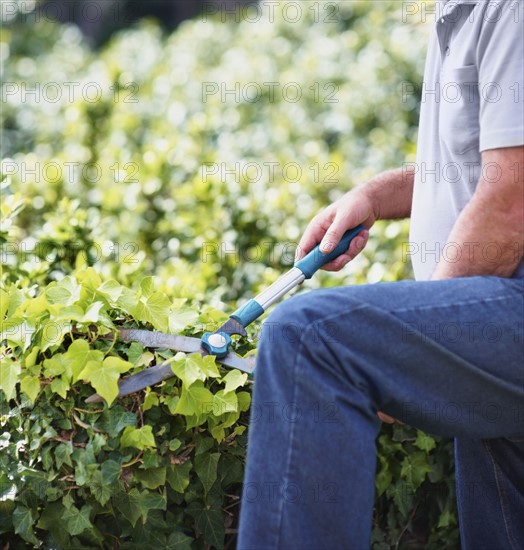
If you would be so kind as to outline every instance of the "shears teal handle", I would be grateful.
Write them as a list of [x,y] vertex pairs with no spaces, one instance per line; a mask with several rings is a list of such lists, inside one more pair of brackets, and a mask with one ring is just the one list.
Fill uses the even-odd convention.
[[337,246],[330,253],[326,254],[320,251],[320,245],[318,245],[303,258],[297,262],[292,269],[282,276],[267,289],[238,309],[230,316],[245,327],[262,315],[268,307],[277,301],[285,294],[305,280],[310,278],[321,268],[347,251],[352,240],[366,228],[362,224],[345,233]]
[[345,233],[337,246],[330,253],[325,254],[320,251],[320,245],[318,245],[312,250],[302,259],[295,263],[295,267],[299,269],[304,274],[305,279],[309,279],[320,269],[325,265],[338,257],[347,251],[351,242],[359,233],[365,229],[361,224]]

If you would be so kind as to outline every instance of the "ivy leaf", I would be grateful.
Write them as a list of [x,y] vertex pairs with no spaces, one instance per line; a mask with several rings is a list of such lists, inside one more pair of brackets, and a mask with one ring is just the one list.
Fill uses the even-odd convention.
[[150,392],[147,392],[142,405],[142,411],[144,412],[150,409],[154,406],[158,406],[159,402],[159,399],[157,394],[153,391],[148,391]]
[[206,453],[195,456],[195,471],[204,487],[204,492],[206,496],[209,490],[216,480],[217,476],[217,468],[220,457],[220,453]]
[[205,381],[206,377],[199,366],[199,358],[201,358],[201,354],[192,354],[178,361],[173,361],[171,368],[173,372],[183,383],[186,388],[190,387],[195,382],[198,380]]
[[222,415],[229,412],[238,412],[238,400],[236,395],[233,391],[233,393],[226,394],[224,390],[219,390],[213,397],[213,415],[218,416]]
[[55,452],[55,460],[57,469],[60,470],[64,464],[65,464],[71,467],[73,466],[71,458],[73,451],[73,446],[71,441],[67,441],[66,443],[61,444],[56,447]]
[[107,357],[103,362],[92,360],[88,361],[85,367],[79,375],[79,377],[90,383],[101,397],[105,399],[110,406],[118,395],[118,382],[121,374],[126,372],[132,368],[132,364],[117,357]]
[[104,355],[100,350],[91,350],[87,341],[81,339],[77,339],[70,345],[64,356],[71,369],[73,383],[77,382],[80,378],[80,374],[83,370],[89,361],[102,362]]
[[143,322],[147,322],[153,325],[157,330],[164,331],[168,331],[168,317],[171,306],[169,298],[162,292],[154,291],[153,279],[150,276],[142,281],[141,286],[142,295],[131,308],[131,313],[136,320]]
[[63,520],[63,516],[65,509],[61,502],[50,502],[52,503],[47,503],[41,515],[37,525],[38,528],[49,531],[52,536],[58,545],[65,547],[69,544],[70,539],[66,524]]
[[18,381],[21,370],[21,366],[19,361],[14,361],[10,358],[2,355],[0,355],[0,388],[5,394],[7,401],[13,398],[15,394],[15,388]]
[[3,321],[9,306],[9,297],[8,293],[4,290],[0,288],[0,321]]
[[193,502],[187,508],[188,513],[194,518],[198,529],[203,535],[206,542],[212,546],[219,548],[223,548],[225,533],[225,529],[223,515],[220,509],[215,508],[203,505],[201,503]]
[[436,447],[436,442],[434,438],[427,434],[417,429],[417,437],[414,443],[418,448],[428,453]]
[[66,377],[70,377],[70,365],[63,354],[57,354],[52,357],[45,360],[43,364],[44,370],[44,376],[48,378],[62,376],[60,375],[65,375]]
[[72,305],[80,299],[80,294],[83,286],[77,282],[72,276],[66,276],[60,282],[52,283],[46,288],[45,295],[50,304],[62,304],[68,306]]
[[32,511],[25,506],[18,505],[13,512],[12,518],[15,534],[19,534],[24,540],[33,544],[38,545],[38,541],[34,535]]
[[431,467],[428,463],[426,453],[422,452],[415,452],[407,455],[402,461],[401,476],[416,489],[421,485],[425,478],[427,473],[431,472]]
[[52,392],[57,394],[64,399],[68,398],[67,397],[67,393],[70,388],[70,384],[62,376],[53,380],[50,385]]
[[96,288],[96,293],[102,296],[107,299],[112,303],[115,304],[120,297],[123,291],[123,288],[116,280],[112,279],[107,281],[106,281],[100,286]]
[[20,391],[26,394],[30,401],[34,403],[40,392],[40,378],[37,376],[25,376],[20,382]]
[[235,391],[239,387],[243,386],[246,382],[248,377],[247,373],[243,373],[236,369],[232,369],[222,378],[222,382],[225,382],[226,384],[224,391],[225,394]]
[[184,493],[190,482],[190,472],[192,468],[192,464],[190,460],[188,460],[181,464],[168,464],[166,472],[166,479],[173,490],[179,493]]
[[137,420],[136,416],[119,405],[103,411],[100,421],[100,428],[109,434],[110,437],[117,437],[124,428],[136,426]]
[[116,496],[114,500],[116,507],[131,524],[134,528],[139,518],[142,518],[144,522],[147,518],[149,510],[154,509],[164,510],[166,506],[166,501],[162,496],[156,493],[151,493],[145,489],[141,494],[137,488],[133,488],[126,493],[122,491]]
[[136,479],[141,482],[144,487],[150,489],[155,489],[160,486],[165,485],[166,479],[166,467],[162,466],[164,467],[152,468],[145,470],[138,470],[136,473]]
[[156,448],[156,443],[152,432],[152,428],[149,424],[139,428],[129,426],[125,428],[120,440],[121,448],[132,447],[142,450],[149,448]]
[[0,340],[6,340],[10,345],[19,346],[24,352],[31,346],[33,335],[35,334],[36,328],[35,324],[29,321],[16,319],[12,318],[12,319],[0,322],[1,329],[0,336]]
[[56,320],[48,320],[42,324],[38,332],[39,336],[38,343],[44,351],[52,347],[57,347],[62,343],[64,336],[71,331],[71,324],[69,320],[64,320],[60,321]]
[[197,381],[189,387],[183,386],[180,399],[175,409],[175,413],[187,416],[197,415],[198,416],[212,411],[213,394],[205,387],[201,381]]
[[84,316],[80,320],[81,323],[98,323],[100,319],[100,311],[104,306],[103,302],[98,301],[91,304],[85,312]]
[[247,392],[238,392],[236,395],[238,401],[239,407],[239,411],[244,412],[248,411],[251,403],[251,394]]
[[383,463],[381,468],[379,472],[375,475],[375,484],[379,498],[390,486],[392,481],[392,475],[387,466],[387,463]]
[[121,470],[121,465],[114,460],[110,459],[104,461],[101,467],[101,471],[102,479],[105,484],[110,485],[116,481],[117,481],[120,476]]
[[87,529],[92,529],[93,527],[89,518],[92,506],[86,505],[80,510],[74,506],[71,506],[65,510],[62,517],[62,521],[66,522],[69,534],[74,536],[80,534]]
[[211,378],[216,378],[220,377],[220,373],[214,356],[210,355],[203,356],[199,354],[197,354],[200,359],[199,363],[199,367],[206,377]]
[[166,542],[166,550],[191,550],[193,541],[193,539],[181,532],[175,531],[170,534]]
[[197,322],[199,315],[194,309],[186,307],[187,308],[179,309],[174,311],[170,311],[168,318],[169,333],[179,333],[188,326],[192,325]]

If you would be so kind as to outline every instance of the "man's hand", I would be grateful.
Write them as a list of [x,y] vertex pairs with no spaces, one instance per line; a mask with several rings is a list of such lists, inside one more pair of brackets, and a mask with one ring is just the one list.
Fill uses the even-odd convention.
[[[372,204],[363,186],[349,192],[317,215],[309,224],[298,245],[296,259],[299,260],[320,242],[322,253],[329,253],[338,243],[346,231],[362,223],[368,229],[373,225],[376,219]],[[370,233],[366,230],[353,239],[347,252],[325,266],[324,269],[330,271],[338,271],[358,254],[365,247]]]
[[399,421],[394,418],[381,412],[378,412],[377,415],[381,421],[388,424],[392,424]]
[[[346,231],[360,224],[369,230],[377,219],[396,219],[409,217],[411,209],[414,176],[413,172],[400,168],[379,174],[365,183],[349,192],[316,216],[309,224],[298,246],[296,260],[300,259],[321,242],[321,251],[326,253],[331,251],[338,243]],[[358,254],[365,247],[369,235],[368,231],[362,231],[352,242],[347,252],[322,268],[329,271],[338,271]]]

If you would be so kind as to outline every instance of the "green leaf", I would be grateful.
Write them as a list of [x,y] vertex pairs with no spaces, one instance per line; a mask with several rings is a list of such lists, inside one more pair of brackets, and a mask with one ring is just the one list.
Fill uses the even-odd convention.
[[224,391],[225,394],[235,391],[239,387],[244,386],[248,378],[247,373],[243,373],[236,369],[232,369],[222,378],[222,382],[225,382],[226,384]]
[[91,384],[99,395],[107,401],[108,405],[111,405],[118,395],[118,382],[121,374],[126,372],[132,368],[132,364],[117,357],[107,357],[103,362],[92,360],[88,361],[85,367],[78,376]]
[[72,276],[67,276],[57,283],[52,283],[46,288],[45,295],[50,304],[62,304],[68,306],[72,305],[79,300],[82,287]]
[[121,448],[132,447],[142,450],[149,448],[155,448],[156,446],[155,440],[152,431],[152,427],[148,425],[138,428],[129,426],[125,428],[120,441]]
[[167,466],[166,479],[173,490],[179,493],[184,493],[190,482],[190,473],[192,469],[192,464],[190,460],[188,460],[181,464],[170,464]]
[[32,340],[36,330],[36,327],[34,323],[30,321],[20,320],[15,318],[0,322],[1,331],[0,334],[0,341],[5,340],[12,346],[19,346],[24,352],[31,346]]
[[91,506],[85,505],[80,510],[74,506],[72,506],[64,511],[62,518],[62,521],[66,522],[68,531],[71,535],[78,535],[87,529],[92,529],[93,527],[90,520]]
[[32,512],[27,506],[18,505],[13,512],[12,520],[14,526],[15,534],[18,534],[26,541],[36,545],[38,542],[34,534],[33,523],[34,522]]
[[428,463],[427,456],[424,452],[415,452],[407,455],[402,461],[401,476],[416,489],[421,485],[425,478],[427,473],[431,472],[431,467]]
[[66,510],[61,502],[48,502],[43,510],[37,525],[38,528],[48,531],[55,540],[58,545],[65,547],[69,544],[70,539],[67,526],[63,520],[63,515]]
[[251,394],[247,392],[239,392],[236,394],[239,406],[239,411],[244,412],[248,411],[251,403]]
[[375,479],[375,484],[379,498],[390,486],[392,481],[392,475],[387,466],[383,464],[381,470],[376,474]]
[[37,342],[44,352],[50,348],[56,348],[63,342],[64,336],[71,331],[71,324],[69,321],[49,320],[42,324],[38,333],[39,337]]
[[4,393],[8,401],[15,396],[15,388],[21,372],[21,366],[19,361],[14,361],[10,358],[2,355],[0,355],[0,388]]
[[195,471],[204,486],[204,492],[206,496],[209,490],[216,480],[217,476],[217,468],[220,457],[220,453],[206,453],[195,456]]
[[137,321],[147,322],[153,325],[156,329],[164,332],[168,330],[168,317],[171,306],[169,298],[162,292],[154,291],[153,279],[150,277],[143,280],[141,284],[141,288],[142,294],[131,308],[130,312]]
[[220,372],[216,363],[216,358],[211,355],[204,356],[197,354],[200,359],[199,363],[199,367],[204,374],[208,378],[216,378],[220,377]]
[[193,539],[181,532],[176,531],[171,533],[168,537],[166,544],[166,550],[191,550],[192,547]]
[[143,402],[142,407],[142,411],[145,412],[150,409],[154,406],[158,406],[159,402],[159,399],[157,394],[153,391],[149,391],[146,395]]
[[106,281],[100,286],[96,289],[96,293],[102,296],[107,299],[114,304],[117,302],[123,291],[123,287],[115,280],[111,279],[111,280]]
[[173,415],[175,414],[176,408],[180,399],[181,398],[177,395],[173,395],[175,396],[162,396],[160,399],[161,402],[168,407],[170,413]]
[[124,428],[135,426],[137,422],[136,416],[119,405],[116,405],[109,409],[105,410],[102,414],[100,421],[100,428],[109,434],[110,437],[117,437]]
[[57,469],[60,470],[64,464],[65,464],[71,467],[73,466],[71,458],[73,451],[73,446],[71,441],[60,444],[56,447],[55,452],[55,460]]
[[3,321],[9,306],[9,297],[8,293],[4,290],[0,288],[0,321]]
[[173,372],[183,383],[186,388],[190,386],[198,380],[205,381],[206,377],[199,366],[201,355],[199,354],[193,354],[180,360],[171,362],[171,368]]
[[202,504],[194,502],[188,506],[188,513],[194,517],[198,530],[202,533],[207,543],[217,548],[222,548],[224,543],[225,531],[224,520],[223,515],[220,509],[214,508],[207,506],[203,507]]
[[70,384],[62,377],[60,377],[53,380],[50,385],[52,391],[57,394],[64,399],[68,398],[67,397],[67,393],[70,388]]
[[31,369],[36,363],[36,361],[40,352],[40,348],[38,346],[34,346],[31,350],[27,355],[25,359],[24,365],[26,369]]
[[155,489],[165,484],[166,480],[166,466],[156,468],[152,468],[145,470],[138,470],[136,473],[136,479],[141,482],[144,487],[150,489]]
[[414,444],[420,449],[424,451],[429,452],[436,447],[436,443],[435,439],[423,432],[417,429],[417,436],[416,440]]
[[173,311],[170,311],[168,318],[169,333],[178,333],[187,327],[194,324],[198,321],[199,314],[194,310],[190,308],[187,307]]
[[64,356],[64,358],[69,365],[71,370],[73,383],[77,382],[80,378],[80,374],[90,360],[98,363],[102,363],[104,355],[100,350],[91,350],[86,340],[78,339],[72,342]]
[[224,390],[219,390],[213,397],[213,415],[218,416],[222,415],[229,412],[238,412],[238,400],[236,395],[233,391],[233,393],[226,394]]
[[175,414],[180,414],[188,416],[196,415],[209,414],[213,409],[213,394],[208,389],[204,387],[202,381],[196,381],[191,387],[183,387],[180,399],[175,410]]
[[120,464],[114,460],[108,459],[103,462],[101,466],[101,471],[102,479],[105,484],[110,485],[117,481],[120,475],[122,469]]
[[130,523],[134,527],[140,517],[144,522],[147,518],[149,511],[153,509],[165,510],[166,506],[166,501],[162,496],[156,493],[152,493],[147,490],[140,492],[135,488],[131,488],[127,493],[123,491],[117,494],[114,500],[115,506]]
[[30,375],[25,377],[21,380],[20,387],[21,391],[29,398],[32,403],[34,403],[41,389],[39,377]]

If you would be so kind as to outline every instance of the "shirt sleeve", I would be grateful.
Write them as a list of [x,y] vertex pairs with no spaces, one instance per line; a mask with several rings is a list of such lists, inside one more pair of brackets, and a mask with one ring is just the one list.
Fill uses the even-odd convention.
[[482,13],[483,20],[477,50],[479,78],[480,110],[479,114],[480,128],[480,151],[524,145],[524,2],[519,0],[502,1],[486,2]]

